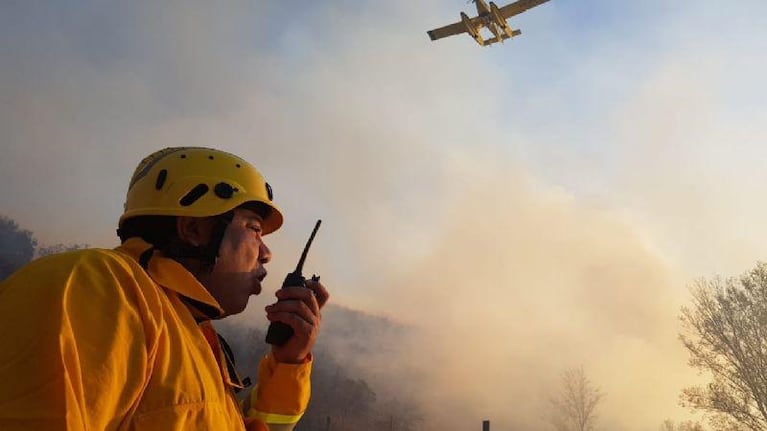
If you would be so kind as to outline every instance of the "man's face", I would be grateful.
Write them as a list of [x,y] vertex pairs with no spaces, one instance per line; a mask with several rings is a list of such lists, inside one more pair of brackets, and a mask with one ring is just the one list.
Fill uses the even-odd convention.
[[271,252],[263,241],[261,226],[262,218],[255,212],[249,209],[237,208],[234,212],[234,217],[226,229],[220,246],[218,260],[210,273],[201,277],[202,283],[221,306],[227,315],[241,313],[245,308],[250,296],[259,294],[261,290],[261,283],[267,272],[263,265],[269,262],[271,258]]

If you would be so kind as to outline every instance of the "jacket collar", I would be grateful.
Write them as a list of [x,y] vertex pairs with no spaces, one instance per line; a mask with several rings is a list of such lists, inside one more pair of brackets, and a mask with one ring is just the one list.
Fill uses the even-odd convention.
[[180,295],[184,298],[193,301],[189,306],[199,309],[205,309],[204,313],[209,318],[214,318],[223,315],[223,311],[218,303],[192,273],[175,260],[165,257],[157,250],[151,251],[152,245],[139,238],[134,237],[127,240],[114,250],[126,254],[138,263],[144,253],[151,253],[148,263],[145,269],[151,278],[159,285]]

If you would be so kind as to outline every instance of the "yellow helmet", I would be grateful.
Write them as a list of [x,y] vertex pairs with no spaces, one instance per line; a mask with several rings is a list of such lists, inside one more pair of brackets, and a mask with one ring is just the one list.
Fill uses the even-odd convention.
[[202,217],[220,215],[248,202],[259,202],[272,209],[262,223],[263,234],[268,234],[278,229],[283,221],[282,214],[272,201],[273,197],[272,189],[262,176],[251,164],[240,158],[229,153],[214,149],[195,147],[177,147],[163,149],[150,155],[141,161],[131,178],[123,213],[118,224],[121,228],[125,220],[136,216],[157,215]]

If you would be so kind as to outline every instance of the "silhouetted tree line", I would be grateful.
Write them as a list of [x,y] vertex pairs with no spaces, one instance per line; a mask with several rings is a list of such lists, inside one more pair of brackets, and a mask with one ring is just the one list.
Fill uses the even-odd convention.
[[14,271],[32,259],[37,243],[32,234],[29,230],[21,229],[15,221],[5,216],[0,215],[0,280],[4,279]]
[[47,246],[38,246],[38,242],[31,231],[21,228],[17,222],[6,216],[0,214],[0,281],[6,278],[17,269],[29,262],[36,257],[88,247],[86,244],[74,244],[70,245],[58,244]]

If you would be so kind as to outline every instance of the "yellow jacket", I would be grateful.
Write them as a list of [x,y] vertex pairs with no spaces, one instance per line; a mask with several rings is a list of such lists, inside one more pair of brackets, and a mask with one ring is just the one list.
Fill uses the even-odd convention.
[[114,250],[90,249],[41,258],[18,271],[0,285],[0,430],[245,430],[244,421],[249,423],[248,429],[264,429],[260,422],[266,422],[271,430],[291,430],[303,413],[309,400],[311,359],[300,365],[280,364],[267,354],[259,366],[258,384],[251,394],[244,418],[231,390],[239,380],[229,373],[212,326],[206,321],[198,324],[187,304],[220,309],[217,303],[197,280],[177,262],[154,253],[146,271],[138,264],[139,256],[151,247],[138,239],[131,239]]

